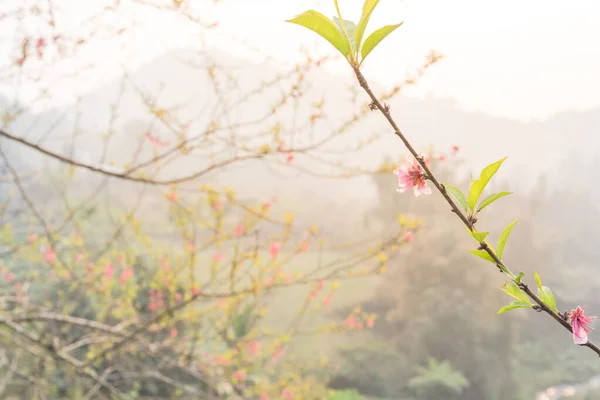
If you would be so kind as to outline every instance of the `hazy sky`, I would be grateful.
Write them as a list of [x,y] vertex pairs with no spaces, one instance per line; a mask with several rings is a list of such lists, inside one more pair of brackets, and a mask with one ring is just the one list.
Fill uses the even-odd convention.
[[[522,119],[541,118],[566,109],[585,109],[600,106],[600,23],[600,0],[453,0],[382,0],[368,27],[372,30],[384,24],[404,21],[404,25],[390,36],[382,47],[373,52],[365,65],[365,74],[387,85],[399,81],[420,66],[428,50],[436,49],[448,57],[431,70],[408,95],[421,96],[428,92],[456,98],[464,108],[480,110],[490,114]],[[225,0],[215,3],[211,0],[192,0],[192,4],[206,22],[218,21],[220,26],[204,39],[226,51],[241,55],[248,55],[244,48],[224,36],[242,39],[282,62],[293,62],[299,58],[298,49],[301,45],[310,46],[314,51],[335,53],[311,32],[282,21],[310,8],[316,8],[331,17],[334,13],[333,0]],[[199,40],[190,25],[161,13],[140,10],[130,1],[122,0],[123,7],[143,26],[123,36],[127,43],[127,51],[121,51],[122,44],[112,40],[96,40],[82,53],[77,62],[71,60],[52,67],[45,85],[59,95],[61,101],[71,101],[74,93],[82,93],[104,82],[120,71],[122,63],[132,68],[169,48],[195,46]],[[56,0],[55,12],[68,27],[66,32],[76,32],[84,15],[102,7],[106,0]],[[51,77],[74,70],[74,65],[92,62],[101,65],[67,84]],[[345,18],[357,20],[360,14],[363,0],[339,0]],[[14,50],[14,42],[4,39],[0,44],[0,55],[3,59]],[[5,20],[0,23],[0,36],[9,37],[15,26]],[[334,72],[350,77],[348,69],[341,58],[332,68]],[[34,92],[40,83],[23,88],[21,95]],[[4,85],[3,89],[14,96],[14,88]],[[3,9],[15,0],[3,0]],[[125,18],[105,23],[122,24]]]

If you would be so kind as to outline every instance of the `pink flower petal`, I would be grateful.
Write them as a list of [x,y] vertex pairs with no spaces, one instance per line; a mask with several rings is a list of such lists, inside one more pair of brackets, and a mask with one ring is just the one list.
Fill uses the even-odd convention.
[[270,245],[270,257],[272,258],[276,258],[279,253],[281,248],[281,244],[277,242],[275,242]]

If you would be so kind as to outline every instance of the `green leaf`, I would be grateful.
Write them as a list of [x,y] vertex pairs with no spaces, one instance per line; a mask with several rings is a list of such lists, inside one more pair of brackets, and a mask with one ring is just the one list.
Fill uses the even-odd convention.
[[477,212],[481,211],[486,207],[495,201],[505,196],[512,194],[512,192],[502,192],[498,193],[492,194],[485,198],[479,205]]
[[521,290],[518,286],[512,283],[509,283],[505,282],[504,287],[502,291],[518,300],[519,300],[526,303],[530,305],[532,305],[532,303],[528,296],[523,292]]
[[540,277],[536,270],[534,273],[534,277],[535,279],[539,290],[541,290],[542,286],[542,282]]
[[461,190],[454,186],[446,183],[443,184],[447,191],[458,201],[466,212],[468,208],[468,204],[465,196],[462,192]]
[[522,279],[525,275],[525,273],[523,272],[519,272],[518,276],[515,277],[514,280],[517,284],[520,284]]
[[501,260],[502,259],[504,248],[505,250],[506,243],[511,233],[511,232],[515,225],[518,221],[518,219],[508,225],[503,231],[500,236],[497,247],[497,251],[496,253],[499,259]]
[[355,32],[355,42],[359,48],[362,43],[362,39],[368,23],[373,12],[375,8],[379,2],[379,0],[365,0],[361,17],[358,24],[357,28]]
[[475,255],[483,259],[491,262],[495,264],[496,264],[496,261],[484,250],[469,250],[470,253]]
[[483,169],[478,180],[472,182],[468,198],[468,203],[471,211],[475,211],[475,206],[481,195],[483,191],[491,179],[495,174],[498,170],[507,157],[504,158],[489,165]]
[[508,311],[519,308],[527,308],[531,306],[529,304],[519,301],[515,301],[501,308],[497,313],[497,314],[501,314]]
[[361,50],[361,54],[362,58],[361,63],[363,62],[367,56],[380,42],[397,28],[402,25],[402,21],[401,23],[393,25],[388,25],[381,28],[372,33],[365,41],[362,46]]
[[547,286],[543,286],[539,289],[538,290],[538,294],[544,303],[554,311],[554,312],[559,313],[559,312],[556,305],[556,300],[550,288],[546,287]]
[[343,33],[336,27],[334,23],[321,13],[313,10],[309,10],[292,19],[285,21],[303,26],[318,34],[332,44],[342,54],[347,57],[350,52],[350,46]]
[[[356,24],[349,20],[343,19],[344,25],[348,34],[348,38],[350,46],[355,53],[357,50],[357,45],[355,39]],[[344,30],[340,22],[340,19],[336,17],[333,17],[333,21],[334,23],[340,31],[345,36]]]
[[471,234],[474,239],[479,242],[483,242],[489,233],[490,232],[481,232],[471,231]]

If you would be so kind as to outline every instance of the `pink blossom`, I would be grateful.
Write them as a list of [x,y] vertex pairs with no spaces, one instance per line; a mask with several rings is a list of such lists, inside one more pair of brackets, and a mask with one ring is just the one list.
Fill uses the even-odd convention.
[[45,259],[47,262],[51,262],[55,261],[55,251],[51,248],[49,248],[45,253]]
[[166,145],[167,143],[159,139],[158,137],[154,136],[148,132],[146,135],[149,141],[155,145],[157,147],[162,147]]
[[182,300],[182,294],[178,292],[177,294],[176,292],[175,299],[178,303],[179,302]]
[[414,237],[414,236],[413,232],[409,231],[405,233],[404,237],[404,241],[405,243],[409,243],[413,241]]
[[415,196],[419,197],[424,194],[428,195],[432,193],[431,188],[427,185],[425,172],[416,160],[412,160],[412,161],[399,167],[393,173],[398,176],[398,192],[403,193],[408,190],[413,189]]
[[323,300],[323,304],[326,306],[330,305],[331,304],[331,300],[332,300],[330,296],[328,296]]
[[173,338],[173,339],[177,337],[178,333],[178,332],[176,328],[172,328],[170,333],[170,337]]
[[278,242],[273,242],[270,246],[270,257],[272,258],[276,258],[281,248],[281,244]]
[[195,296],[199,295],[200,294],[200,290],[199,287],[195,286],[192,289],[192,295]]
[[14,279],[14,275],[12,273],[8,273],[6,276],[6,281],[9,282],[10,282]]
[[120,284],[122,285],[126,283],[133,275],[133,269],[130,267],[128,267],[123,270],[120,277]]
[[303,242],[300,248],[301,251],[304,252],[308,250],[310,244],[311,243],[307,240]]
[[33,233],[29,235],[29,241],[31,242],[35,242],[37,239],[37,234],[35,233]]
[[269,400],[269,397],[267,393],[262,393],[259,399],[260,400]]
[[216,364],[218,365],[225,366],[229,365],[229,360],[223,357],[219,357],[215,359]]
[[220,252],[215,252],[213,255],[213,260],[218,262],[223,260],[224,258],[223,254],[219,253]]
[[46,44],[45,39],[43,38],[39,38],[36,43],[36,47],[37,53],[39,58],[42,58],[43,54],[43,50]]
[[78,262],[82,260],[83,258],[83,254],[79,253],[75,255],[75,261]]
[[293,393],[290,389],[287,388],[283,390],[281,394],[281,397],[286,400],[291,400],[295,397]]
[[455,156],[458,152],[460,148],[458,146],[454,145],[453,147],[452,145],[452,155]]
[[260,350],[261,345],[260,342],[256,341],[257,340],[253,340],[249,342],[248,345],[247,351],[250,356],[256,356]]
[[282,356],[284,352],[284,351],[283,347],[279,346],[275,351],[272,356],[271,361],[272,363],[276,363]]
[[238,236],[240,236],[244,234],[244,230],[243,226],[236,226],[235,230],[235,234]]
[[294,156],[292,152],[288,151],[287,154],[287,159],[286,157],[287,163],[292,163],[294,160]]
[[246,379],[246,372],[243,370],[238,370],[233,373],[233,377],[235,381],[240,382]]
[[366,325],[368,328],[372,328],[374,324],[374,320],[372,319],[370,319],[366,321]]
[[442,162],[444,162],[446,160],[446,156],[443,154],[442,153],[439,157],[439,161]]
[[363,324],[358,318],[354,316],[349,316],[346,321],[346,325],[351,328],[358,329],[362,329],[364,325]]
[[573,340],[575,344],[580,345],[585,345],[588,341],[588,333],[593,329],[588,325],[597,317],[589,317],[584,315],[584,310],[579,306],[570,312],[570,321],[572,328],[573,336]]
[[113,265],[110,261],[106,266],[104,271],[104,275],[109,279],[111,279],[113,275],[114,271]]

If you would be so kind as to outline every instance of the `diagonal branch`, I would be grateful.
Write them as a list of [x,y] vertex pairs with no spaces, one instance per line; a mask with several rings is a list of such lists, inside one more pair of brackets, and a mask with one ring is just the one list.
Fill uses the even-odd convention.
[[[393,129],[395,135],[399,137],[402,142],[426,173],[428,178],[444,198],[451,208],[452,212],[456,214],[463,223],[470,231],[474,231],[474,226],[465,214],[457,206],[451,198],[444,186],[435,176],[432,172],[422,156],[420,156],[400,129],[390,113],[389,106],[385,105],[378,99],[370,88],[366,79],[360,70],[358,66],[352,65],[352,67],[360,85],[368,95],[372,101],[371,105],[372,109],[378,109],[383,115]],[[512,280],[539,306],[538,310],[546,312],[566,329],[572,332],[572,328],[568,321],[562,316],[555,312],[542,301],[526,284]],[[493,250],[489,246],[486,242],[480,241],[480,249],[486,251],[494,261],[500,272],[506,272],[508,270]],[[584,346],[589,348],[600,356],[600,348],[589,340]]]

